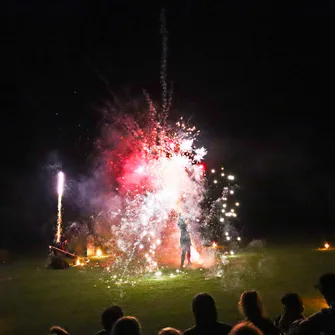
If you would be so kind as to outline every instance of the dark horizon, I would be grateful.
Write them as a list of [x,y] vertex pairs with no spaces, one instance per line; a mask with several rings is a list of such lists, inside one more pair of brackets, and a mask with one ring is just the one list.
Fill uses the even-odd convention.
[[[203,133],[203,139],[209,149],[208,164],[223,164],[237,176],[240,186],[240,217],[248,238],[287,238],[291,235],[306,239],[330,239],[335,230],[333,163],[331,158],[334,62],[334,49],[331,42],[334,25],[334,6],[310,2],[291,5],[250,4],[246,1],[205,4],[201,1],[160,3],[150,6],[127,1],[117,2],[98,1],[94,3],[74,1],[70,4],[42,3],[27,4],[22,1],[12,1],[2,15],[6,17],[2,86],[4,90],[6,119],[2,133],[5,152],[1,169],[4,180],[0,245],[15,244],[20,240],[41,241],[55,220],[57,201],[53,187],[57,169],[45,168],[59,163],[72,181],[91,171],[95,140],[100,134],[104,107],[112,98],[111,92],[122,100],[143,100],[142,89],[148,90],[156,102],[161,102],[160,70],[161,52],[160,11],[165,6],[169,41],[167,73],[175,88],[172,116],[189,115]],[[71,199],[64,198],[65,216],[71,217]]]

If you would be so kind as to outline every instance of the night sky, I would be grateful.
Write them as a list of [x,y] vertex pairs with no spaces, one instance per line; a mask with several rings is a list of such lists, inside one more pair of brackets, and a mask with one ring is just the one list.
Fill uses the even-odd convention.
[[[0,12],[6,27],[3,31],[1,75],[3,100],[2,109],[2,154],[1,169],[3,178],[0,232],[0,246],[24,240],[37,243],[46,239],[46,232],[54,224],[57,202],[54,185],[57,168],[61,166],[71,180],[90,172],[95,142],[100,133],[104,108],[112,99],[112,93],[125,101],[143,100],[142,89],[147,89],[155,100],[159,101],[161,91],[159,79],[161,54],[160,11],[165,6],[169,38],[168,79],[174,82],[174,102],[172,117],[185,114],[202,130],[204,143],[210,148],[209,164],[221,162],[237,176],[240,184],[241,222],[249,238],[279,236],[283,241],[290,236],[330,238],[335,226],[335,190],[333,158],[335,52],[334,45],[334,20],[335,6],[322,2],[303,1],[290,8],[283,3],[240,1],[172,1],[164,2],[114,1],[64,1],[30,2],[13,0]],[[65,200],[65,211],[71,212],[71,198]]]

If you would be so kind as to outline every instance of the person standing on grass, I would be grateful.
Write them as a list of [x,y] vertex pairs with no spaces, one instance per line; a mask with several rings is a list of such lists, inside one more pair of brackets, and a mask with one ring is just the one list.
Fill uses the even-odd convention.
[[226,324],[217,321],[217,311],[216,307],[215,302],[212,296],[206,293],[200,293],[194,297],[192,304],[192,308],[195,320],[195,326],[183,332],[183,335],[228,335],[232,327]]
[[266,335],[280,335],[281,333],[268,318],[264,317],[263,312],[261,301],[259,296],[256,291],[246,291],[240,295],[239,308],[242,315],[246,318],[245,321],[249,322],[258,328]]
[[191,265],[191,240],[189,232],[187,227],[188,221],[188,219],[184,218],[181,213],[179,213],[178,224],[178,226],[180,230],[180,244],[182,251],[181,259],[181,263],[180,267],[182,268],[184,267],[185,257],[187,256],[188,265]]
[[114,306],[110,306],[104,310],[104,311],[101,315],[101,323],[104,329],[95,334],[97,335],[106,335],[111,334],[112,329],[114,325],[117,320],[124,316],[123,310],[118,306],[116,305],[112,305]]
[[301,321],[294,323],[290,330],[288,334],[291,335],[335,335],[335,273],[328,273],[321,276],[317,285],[315,285],[315,289],[316,287],[324,297],[329,307],[325,308],[320,311]]

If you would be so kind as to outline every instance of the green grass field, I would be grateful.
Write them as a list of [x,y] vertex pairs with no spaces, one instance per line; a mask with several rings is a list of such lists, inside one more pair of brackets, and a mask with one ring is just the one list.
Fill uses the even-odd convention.
[[9,335],[18,334],[46,334],[49,326],[58,325],[68,328],[73,335],[92,335],[100,329],[100,314],[108,304],[119,304],[127,315],[133,315],[139,318],[144,334],[154,334],[162,327],[169,326],[184,329],[192,325],[191,300],[196,293],[209,292],[216,299],[220,320],[230,323],[238,321],[240,317],[237,308],[238,296],[246,289],[256,289],[262,295],[266,311],[272,317],[281,310],[280,296],[287,291],[296,291],[304,297],[307,315],[324,306],[324,302],[319,294],[313,287],[319,275],[325,272],[335,270],[335,251],[319,251],[306,247],[266,248],[262,252],[248,253],[230,259],[230,263],[222,268],[221,272],[214,270],[189,270],[171,279],[169,275],[176,271],[165,269],[161,278],[152,277],[144,278],[132,286],[128,284],[117,287],[111,278],[112,274],[104,271],[100,268],[71,268],[67,270],[45,270],[45,260],[28,260],[16,261],[0,267],[0,333]]

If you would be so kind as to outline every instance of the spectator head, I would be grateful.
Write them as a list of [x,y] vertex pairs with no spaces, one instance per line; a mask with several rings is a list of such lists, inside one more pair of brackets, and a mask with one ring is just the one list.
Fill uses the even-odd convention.
[[234,328],[230,331],[229,335],[263,335],[263,332],[258,328],[251,323],[247,322],[242,322],[233,327]]
[[108,331],[110,331],[117,320],[124,316],[122,309],[119,306],[115,305],[112,306],[110,306],[104,310],[104,311],[101,315],[101,323],[104,329]]
[[301,314],[304,310],[304,308],[302,300],[298,294],[294,293],[287,293],[281,298],[281,302],[284,307],[285,311],[289,312],[293,312],[299,314]]
[[255,291],[246,291],[240,295],[239,308],[241,312],[246,318],[251,319],[257,317],[263,316],[263,312],[260,298],[257,292]]
[[49,333],[51,335],[69,335],[69,333],[64,329],[58,326],[54,326],[50,328]]
[[194,298],[192,304],[192,308],[195,319],[196,325],[211,324],[216,322],[217,320],[217,311],[216,307],[215,302],[212,296],[206,293],[198,293]]
[[335,300],[335,274],[333,273],[326,273],[319,278],[319,282],[318,283],[315,287],[320,290],[321,294],[326,298],[327,303],[333,303]]
[[179,335],[181,334],[179,330],[176,329],[171,327],[166,327],[168,328],[164,328],[159,331],[158,335]]
[[138,321],[135,317],[129,316],[124,316],[117,320],[114,325],[112,331],[112,335],[140,335],[140,325]]

